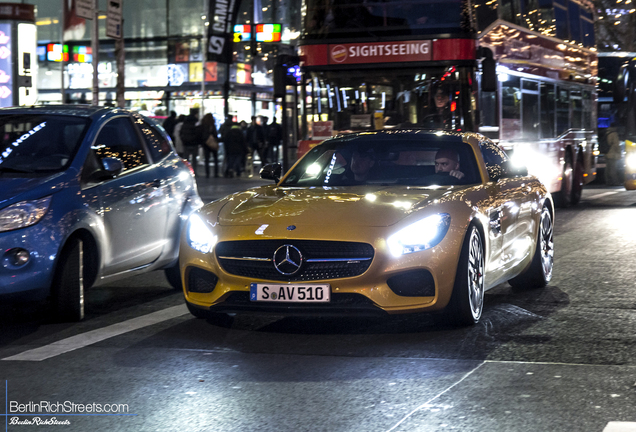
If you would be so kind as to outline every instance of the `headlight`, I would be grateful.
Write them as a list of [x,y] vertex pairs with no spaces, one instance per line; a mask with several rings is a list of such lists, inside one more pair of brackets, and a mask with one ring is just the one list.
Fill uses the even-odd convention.
[[630,154],[626,157],[625,161],[626,167],[631,171],[636,171],[636,154]]
[[0,211],[0,232],[14,230],[30,226],[35,224],[42,219],[48,210],[51,200],[51,196],[37,200],[23,201],[12,205]]
[[443,239],[449,228],[451,219],[449,214],[443,213],[429,216],[402,229],[388,238],[387,242],[390,252],[396,257],[401,255],[425,250],[435,246]]
[[190,247],[200,252],[205,253],[211,252],[217,242],[218,238],[198,214],[193,214],[189,220],[187,230],[187,239]]

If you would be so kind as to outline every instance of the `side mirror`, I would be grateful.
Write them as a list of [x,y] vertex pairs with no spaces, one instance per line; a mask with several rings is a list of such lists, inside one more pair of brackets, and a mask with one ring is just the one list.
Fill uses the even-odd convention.
[[499,178],[511,178],[523,176],[528,176],[528,170],[526,166],[521,166],[514,164],[510,161],[507,161],[502,164],[503,172]]
[[89,182],[101,182],[115,177],[120,174],[123,170],[123,164],[120,159],[116,158],[108,157],[101,160],[103,168],[95,171],[91,174],[89,178]]
[[281,164],[277,163],[269,164],[262,167],[260,171],[260,178],[267,180],[274,180],[277,184],[282,176],[282,168]]
[[115,177],[120,174],[123,170],[123,164],[120,159],[111,157],[107,157],[102,160],[102,164],[106,173],[111,177]]

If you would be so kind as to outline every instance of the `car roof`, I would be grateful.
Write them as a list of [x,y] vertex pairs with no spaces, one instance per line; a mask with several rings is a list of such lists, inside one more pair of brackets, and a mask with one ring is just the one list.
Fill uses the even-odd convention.
[[60,115],[80,117],[91,118],[98,118],[108,114],[127,113],[131,113],[131,111],[114,107],[108,107],[87,105],[69,104],[51,104],[49,105],[41,105],[4,108],[0,109],[0,115],[42,114],[55,115]]
[[448,143],[470,142],[472,138],[482,138],[474,133],[461,132],[441,131],[413,129],[385,129],[385,130],[358,132],[337,135],[326,141],[351,141],[362,140],[368,142],[375,142],[398,141],[402,140],[409,141],[415,138],[419,139],[426,138]]

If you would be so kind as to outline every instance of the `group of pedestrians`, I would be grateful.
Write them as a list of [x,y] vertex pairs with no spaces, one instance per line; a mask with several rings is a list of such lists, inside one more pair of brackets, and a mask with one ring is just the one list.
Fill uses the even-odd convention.
[[182,115],[177,117],[175,112],[171,111],[170,115],[163,123],[164,128],[172,139],[178,154],[191,163],[196,172],[199,149],[203,148],[206,178],[210,178],[210,158],[214,157],[214,177],[219,177],[219,141],[224,143],[225,170],[223,174],[226,177],[240,176],[246,168],[247,162],[254,153],[258,154],[262,165],[266,163],[279,160],[278,150],[282,137],[282,126],[273,119],[271,124],[267,124],[268,118],[252,116],[250,125],[243,121],[238,124],[230,116],[222,126],[217,130],[214,118],[210,113],[205,114],[199,122],[199,110],[193,107],[188,116]]

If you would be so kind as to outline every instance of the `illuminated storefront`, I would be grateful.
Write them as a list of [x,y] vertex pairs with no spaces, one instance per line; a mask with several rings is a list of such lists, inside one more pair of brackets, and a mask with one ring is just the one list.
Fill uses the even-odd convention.
[[[172,110],[180,114],[187,114],[190,108],[203,106],[204,111],[214,113],[217,119],[222,120],[225,106],[224,87],[227,81],[230,87],[228,102],[229,113],[239,120],[249,121],[252,114],[268,116],[274,115],[272,71],[277,53],[283,51],[287,52],[295,37],[300,20],[299,3],[285,0],[257,0],[241,3],[236,22],[261,32],[254,41],[239,41],[233,44],[233,61],[231,65],[204,60],[201,47],[207,21],[207,0],[124,0],[125,80],[125,98],[127,107],[162,117]],[[27,0],[37,6],[38,58],[40,72],[37,84],[40,103],[59,103],[62,99],[62,60],[64,60],[64,102],[90,102],[92,98],[92,55],[90,39],[92,21],[80,19],[70,9],[67,13],[64,47],[60,45],[62,13],[60,2],[47,0]],[[102,14],[98,21],[100,38],[98,71],[100,92],[99,96],[100,104],[116,103],[117,66],[114,40],[106,37],[106,15]],[[251,26],[251,22],[262,23],[283,23],[279,25]],[[106,0],[100,0],[100,10],[106,10]]]

